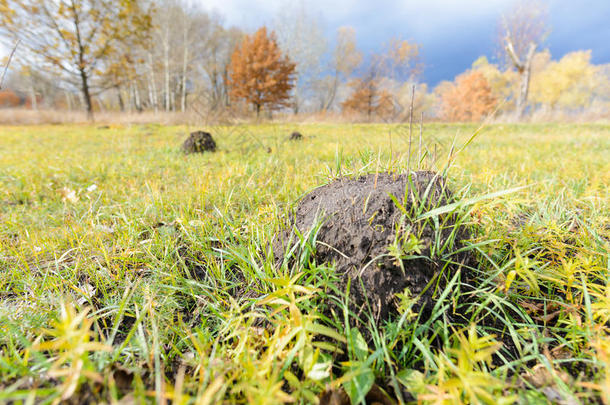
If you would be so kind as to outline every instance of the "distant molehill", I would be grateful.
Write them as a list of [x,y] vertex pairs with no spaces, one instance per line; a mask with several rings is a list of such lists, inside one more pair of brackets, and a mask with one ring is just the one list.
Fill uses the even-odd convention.
[[289,138],[290,141],[302,140],[303,139],[303,135],[299,132],[295,131],[296,132],[292,132]]
[[216,144],[210,133],[202,131],[191,132],[190,136],[185,140],[182,146],[183,151],[187,154],[195,153],[212,152],[216,151]]

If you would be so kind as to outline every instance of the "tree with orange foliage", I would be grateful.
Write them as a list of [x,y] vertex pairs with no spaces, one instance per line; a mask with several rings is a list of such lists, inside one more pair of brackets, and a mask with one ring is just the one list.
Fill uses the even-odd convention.
[[277,44],[274,32],[268,34],[266,27],[262,27],[256,33],[251,36],[246,35],[241,44],[236,47],[231,58],[229,78],[230,92],[232,98],[244,100],[254,106],[258,117],[262,108],[266,108],[271,111],[290,105],[290,92],[294,85],[296,67],[287,56],[283,56]]
[[440,94],[442,106],[442,113],[444,118],[450,121],[477,121],[492,112],[496,105],[497,101],[489,84],[482,73],[478,71],[468,71],[456,77],[455,83],[444,82],[439,85],[438,90]]
[[373,55],[364,76],[352,81],[350,85],[352,92],[348,99],[342,103],[343,112],[365,113],[369,120],[374,116],[384,119],[395,117],[401,106],[397,103],[396,95],[391,89],[396,82],[416,75],[420,68],[418,61],[419,55],[419,45],[404,40],[392,39],[385,47],[386,49],[381,53]]
[[342,108],[344,112],[365,113],[369,120],[374,116],[385,118],[391,116],[395,113],[395,109],[394,98],[387,89],[380,89],[380,79],[370,74],[362,79],[357,79],[351,82],[350,86],[353,90],[349,98],[342,103]]

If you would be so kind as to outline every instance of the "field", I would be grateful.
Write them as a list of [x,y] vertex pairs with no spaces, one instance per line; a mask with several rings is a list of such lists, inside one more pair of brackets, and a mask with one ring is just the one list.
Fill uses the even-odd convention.
[[[218,152],[184,156],[179,147],[193,127],[148,125],[99,127],[87,125],[0,127],[0,401],[98,403],[172,402],[178,404],[228,402],[252,403],[305,402],[340,403],[347,394],[353,401],[368,400],[431,403],[610,403],[610,259],[610,126],[601,124],[489,125],[467,144],[477,126],[426,124],[421,148],[414,128],[410,159],[408,127],[394,125],[268,124],[209,128],[218,143]],[[477,280],[469,304],[461,304],[459,281],[440,291],[431,318],[421,319],[404,307],[389,324],[371,324],[359,334],[342,315],[329,318],[325,302],[344,293],[336,290],[332,264],[299,259],[275,266],[271,243],[301,195],[338,177],[385,171],[405,172],[418,166],[424,168],[447,172],[447,182],[456,195],[454,210],[467,219],[472,236],[466,246],[477,258]],[[462,311],[470,320],[468,325],[452,325],[444,313]],[[286,141],[295,128],[306,136],[303,141]]]

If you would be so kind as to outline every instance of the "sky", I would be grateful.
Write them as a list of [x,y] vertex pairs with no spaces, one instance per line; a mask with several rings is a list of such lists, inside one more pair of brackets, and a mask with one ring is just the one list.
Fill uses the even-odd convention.
[[[467,70],[478,57],[484,55],[495,63],[497,23],[502,14],[512,4],[512,0],[277,0],[187,0],[199,4],[205,9],[219,13],[227,25],[234,25],[251,32],[263,25],[271,26],[280,10],[302,3],[309,14],[319,20],[330,48],[333,44],[337,29],[342,26],[351,26],[356,30],[358,46],[366,55],[380,50],[383,44],[396,37],[421,44],[421,57],[424,69],[420,80],[434,86],[443,80],[453,80],[455,76]],[[550,34],[541,48],[550,49],[553,59],[558,59],[567,53],[578,50],[592,50],[592,63],[599,64],[610,63],[610,0],[546,0],[549,10]],[[0,57],[8,55],[8,50],[0,46]]]
[[[486,55],[492,62],[496,51],[495,40],[498,20],[511,4],[511,0],[301,0],[311,14],[319,17],[330,44],[340,26],[352,26],[356,30],[358,46],[366,54],[378,51],[383,44],[395,36],[422,44],[421,53],[424,69],[421,80],[433,86],[444,80],[453,80],[455,76],[469,68],[479,56]],[[610,0],[548,0],[550,33],[542,47],[550,50],[554,60],[572,51],[591,49],[593,64],[610,63]],[[300,0],[194,0],[210,11],[214,10],[223,16],[227,24],[253,30],[263,25],[271,26],[274,18],[280,9]]]

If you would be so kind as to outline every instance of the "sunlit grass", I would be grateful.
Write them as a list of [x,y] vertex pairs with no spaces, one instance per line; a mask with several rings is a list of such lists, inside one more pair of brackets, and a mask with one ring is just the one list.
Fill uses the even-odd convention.
[[[470,125],[426,125],[424,134],[425,149],[407,157],[408,132],[405,127],[390,125],[270,125],[210,128],[220,151],[199,156],[183,156],[178,147],[192,128],[150,125],[103,128],[88,126],[3,127],[0,137],[0,401],[58,401],[69,397],[110,402],[128,395],[151,400],[209,403],[225,400],[245,403],[314,402],[323,390],[343,387],[353,400],[362,399],[374,383],[384,387],[394,398],[434,403],[524,403],[608,399],[610,293],[608,252],[610,248],[610,127],[606,125],[492,125],[453,160],[448,183],[462,201],[476,201],[477,196],[523,186],[519,191],[456,208],[469,224],[473,237],[468,246],[479,258],[476,285],[460,287],[457,278],[443,292],[430,320],[420,322],[410,310],[409,296],[402,297],[401,318],[368,331],[369,343],[349,325],[347,312],[329,318],[325,302],[343,302],[330,264],[307,261],[312,248],[306,236],[299,240],[301,259],[275,266],[270,243],[295,201],[304,193],[339,176],[417,167],[417,153],[424,168],[443,169],[453,144],[462,145],[477,128]],[[460,310],[477,325],[452,325],[445,313]],[[500,334],[508,335],[519,358],[510,358]],[[303,142],[286,141],[295,128],[306,136]],[[499,321],[485,325],[491,314]]]

